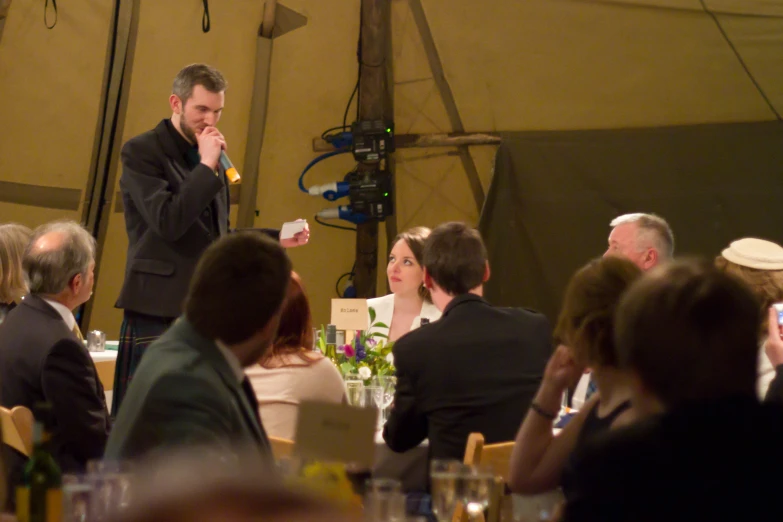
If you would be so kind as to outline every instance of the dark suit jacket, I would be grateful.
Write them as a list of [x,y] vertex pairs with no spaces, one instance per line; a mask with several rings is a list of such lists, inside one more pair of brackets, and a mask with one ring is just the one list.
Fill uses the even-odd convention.
[[684,521],[777,521],[781,519],[779,498],[780,482],[775,478],[783,465],[783,409],[779,404],[760,404],[754,396],[721,399],[687,406],[593,438],[574,459],[575,489],[566,506],[565,517],[566,521],[635,522]]
[[105,456],[111,459],[134,459],[153,451],[185,446],[209,446],[219,450],[237,453],[252,451],[268,454],[270,450],[266,433],[228,362],[214,342],[200,335],[184,317],[173,324],[165,334],[148,347],[124,399],[108,443]]
[[[36,402],[50,402],[53,409],[54,426],[50,450],[64,472],[84,471],[86,461],[101,457],[108,437],[110,420],[105,401],[104,391],[89,352],[68,328],[58,312],[41,298],[29,295],[10,313],[0,327],[0,404],[8,408],[20,405],[33,409]],[[23,464],[24,460],[20,455],[11,465],[12,472]]]
[[133,138],[124,145],[121,152],[122,170],[120,185],[123,199],[126,228],[129,242],[124,283],[116,307],[155,316],[173,318],[180,315],[184,298],[195,266],[201,254],[214,239],[228,231],[229,192],[224,170],[220,167],[218,176],[208,167],[200,163],[191,169],[187,163],[179,140],[183,141],[167,120],[163,120],[154,129]]
[[429,438],[430,457],[463,459],[468,433],[481,432],[489,443],[513,440],[542,379],[544,369],[552,351],[549,324],[543,315],[526,310],[494,307],[479,296],[468,294],[454,298],[439,320],[406,334],[395,343],[393,351],[397,375],[397,385],[393,408],[384,430],[384,438],[391,449],[401,453]]

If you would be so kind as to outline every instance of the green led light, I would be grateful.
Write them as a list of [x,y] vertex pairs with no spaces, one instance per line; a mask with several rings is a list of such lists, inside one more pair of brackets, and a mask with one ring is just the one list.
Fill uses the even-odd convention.
[[387,133],[391,133],[391,128],[387,128],[386,131]]
[[384,192],[384,197],[386,197],[390,194],[387,192],[385,194]]

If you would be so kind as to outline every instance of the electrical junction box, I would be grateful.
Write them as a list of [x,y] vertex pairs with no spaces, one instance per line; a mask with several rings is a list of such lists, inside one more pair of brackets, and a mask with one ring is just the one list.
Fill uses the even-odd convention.
[[394,139],[394,126],[393,122],[387,122],[380,120],[372,121],[360,121],[352,123],[351,130],[353,139],[352,146],[352,152],[356,161],[364,163],[375,162],[385,158],[388,154],[394,152],[395,148]]

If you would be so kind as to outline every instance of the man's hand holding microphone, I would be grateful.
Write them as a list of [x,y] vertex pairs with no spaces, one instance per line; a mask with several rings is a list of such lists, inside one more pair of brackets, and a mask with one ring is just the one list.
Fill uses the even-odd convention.
[[240,180],[240,176],[224,152],[227,147],[225,139],[221,133],[214,127],[208,126],[197,136],[198,148],[202,163],[217,172],[218,163],[225,169],[226,175],[231,183],[236,183]]

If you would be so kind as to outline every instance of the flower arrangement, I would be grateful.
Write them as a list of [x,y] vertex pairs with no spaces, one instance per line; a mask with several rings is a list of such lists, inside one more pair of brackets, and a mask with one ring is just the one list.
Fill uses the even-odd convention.
[[362,503],[361,497],[355,493],[353,486],[349,478],[344,464],[314,461],[303,463],[298,472],[286,480],[289,485],[302,487],[317,495],[327,498],[333,501],[349,507],[361,507]]
[[358,374],[362,380],[366,381],[375,376],[393,375],[395,371],[392,351],[393,343],[388,342],[388,334],[372,330],[380,328],[388,331],[389,326],[382,322],[376,322],[376,313],[373,307],[369,307],[370,324],[367,331],[357,332],[351,344],[347,344],[337,349],[333,346],[327,346],[326,341],[325,328],[321,327],[317,344],[322,353],[334,363],[344,376],[351,374]]

